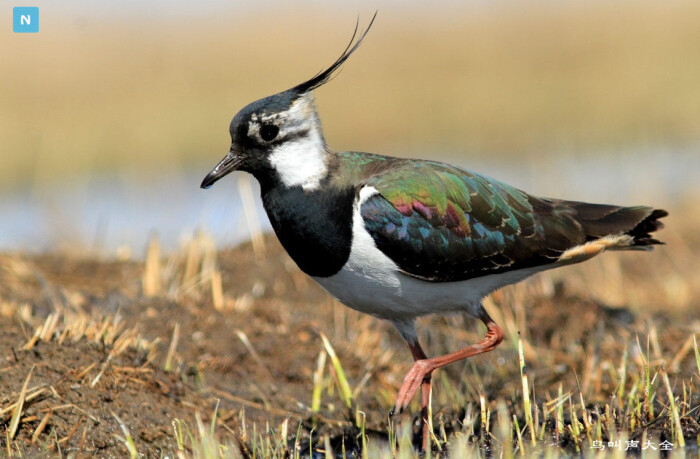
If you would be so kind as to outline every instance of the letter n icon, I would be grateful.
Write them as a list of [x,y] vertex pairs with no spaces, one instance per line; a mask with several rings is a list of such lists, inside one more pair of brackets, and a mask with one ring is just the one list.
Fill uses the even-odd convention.
[[13,7],[13,32],[18,33],[37,33],[39,30],[39,7]]

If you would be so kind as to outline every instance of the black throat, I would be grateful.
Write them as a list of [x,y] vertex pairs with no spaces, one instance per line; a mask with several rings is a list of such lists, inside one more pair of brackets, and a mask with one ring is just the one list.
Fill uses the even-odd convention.
[[337,273],[349,259],[352,241],[353,209],[357,191],[353,187],[339,188],[321,186],[318,190],[306,191],[300,186],[290,188],[278,183],[272,186],[262,186],[263,204],[276,234],[283,246],[302,271],[311,276],[328,277]]

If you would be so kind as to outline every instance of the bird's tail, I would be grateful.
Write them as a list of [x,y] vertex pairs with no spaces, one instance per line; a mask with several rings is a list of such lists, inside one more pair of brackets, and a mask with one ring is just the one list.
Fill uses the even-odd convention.
[[659,219],[667,216],[668,212],[662,209],[653,209],[650,213],[631,230],[626,233],[634,237],[634,246],[648,246],[661,244],[665,244],[651,236],[652,233],[663,228],[664,224]]
[[644,206],[626,207],[573,202],[568,203],[575,212],[574,218],[582,227],[586,235],[586,240],[591,241],[608,236],[625,235],[632,237],[626,247],[617,247],[618,249],[629,248],[649,248],[653,245],[664,244],[652,236],[653,232],[663,228],[663,223],[659,220],[668,215],[667,211]]
[[566,201],[562,202],[568,209],[572,218],[580,225],[585,235],[585,243],[574,246],[563,252],[559,259],[561,263],[576,263],[590,258],[606,250],[651,250],[655,244],[664,244],[650,234],[664,226],[659,220],[669,214],[664,210],[641,206],[631,207],[625,207]]

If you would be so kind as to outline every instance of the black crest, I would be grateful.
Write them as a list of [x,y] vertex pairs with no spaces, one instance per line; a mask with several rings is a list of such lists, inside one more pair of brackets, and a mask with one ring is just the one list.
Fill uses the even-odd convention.
[[328,68],[320,72],[310,79],[290,89],[290,91],[298,94],[302,94],[308,92],[317,88],[328,82],[333,74],[350,56],[359,46],[369,31],[376,17],[377,13],[376,11],[375,13],[366,29],[362,33],[357,41],[355,41],[358,32],[359,24],[359,17],[357,22],[351,39],[347,46],[339,58]]

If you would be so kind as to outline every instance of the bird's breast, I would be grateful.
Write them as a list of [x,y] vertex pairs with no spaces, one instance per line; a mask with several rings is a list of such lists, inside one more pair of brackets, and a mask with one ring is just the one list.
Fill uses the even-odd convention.
[[309,275],[321,278],[331,276],[339,272],[349,258],[352,241],[352,215],[356,192],[352,189],[342,189],[306,191],[299,187],[286,188],[279,187],[263,191],[263,203],[273,228],[282,245],[302,271]]

